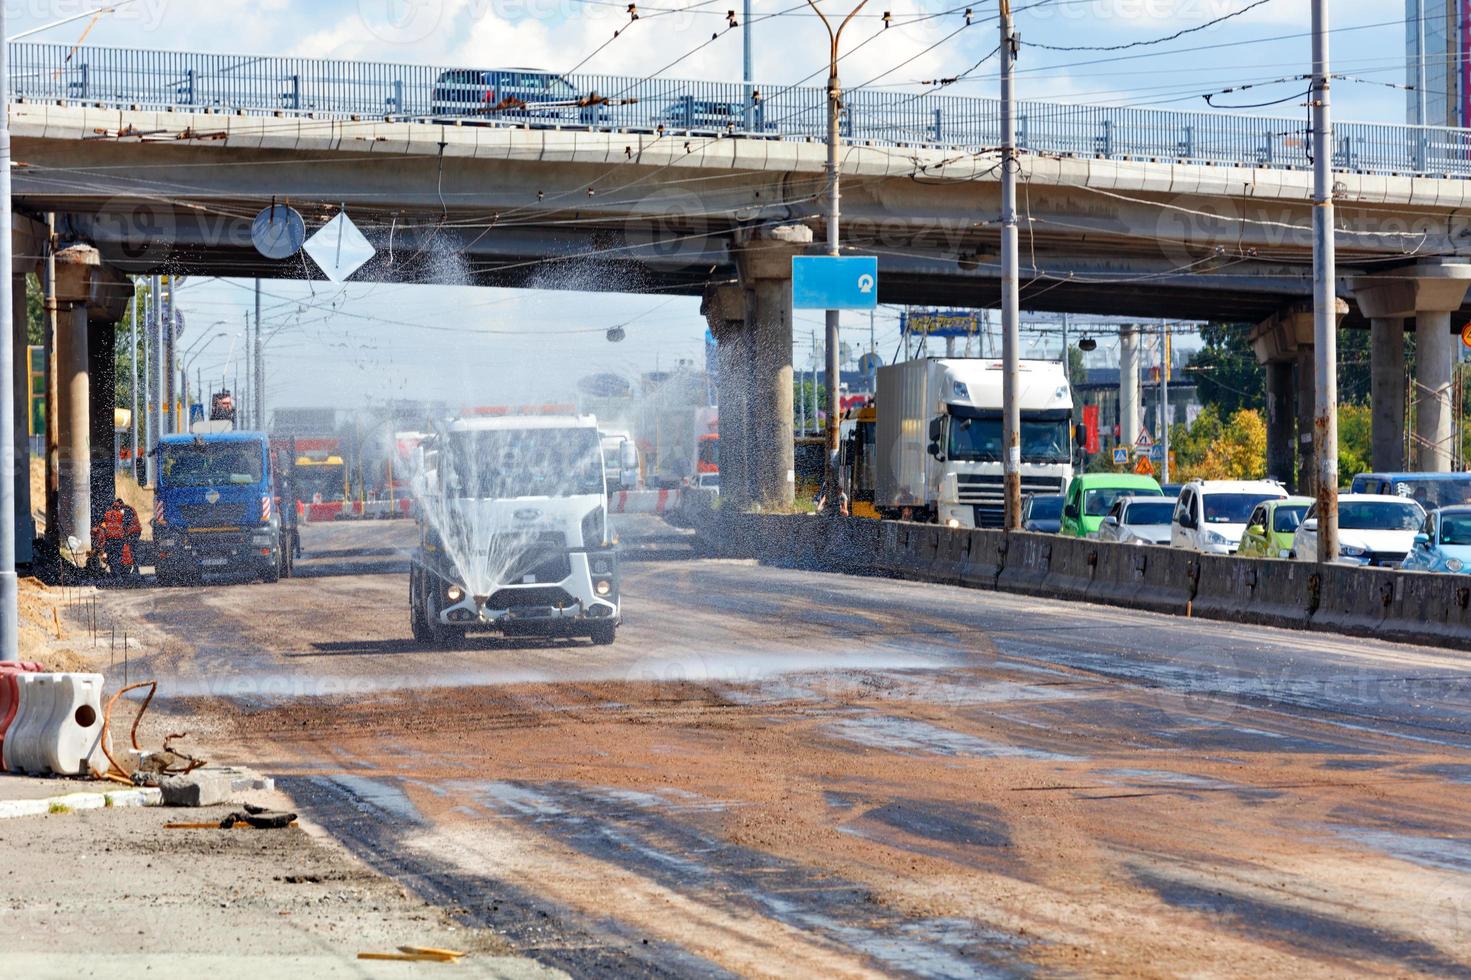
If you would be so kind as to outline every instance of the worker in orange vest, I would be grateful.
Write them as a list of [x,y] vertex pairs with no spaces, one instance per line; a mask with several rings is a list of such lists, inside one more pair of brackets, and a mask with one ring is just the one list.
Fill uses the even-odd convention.
[[103,544],[110,575],[114,578],[137,573],[132,545],[141,535],[141,525],[136,510],[127,505],[121,498],[116,498],[104,514],[101,527]]

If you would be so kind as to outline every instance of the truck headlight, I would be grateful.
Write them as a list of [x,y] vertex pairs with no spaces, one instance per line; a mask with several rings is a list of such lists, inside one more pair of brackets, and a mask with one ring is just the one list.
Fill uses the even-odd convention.
[[451,585],[446,592],[447,597],[450,602],[458,603],[463,599],[465,594],[462,588],[456,585]]
[[605,579],[596,581],[594,588],[597,595],[602,596],[606,596],[610,594],[611,590],[611,582]]

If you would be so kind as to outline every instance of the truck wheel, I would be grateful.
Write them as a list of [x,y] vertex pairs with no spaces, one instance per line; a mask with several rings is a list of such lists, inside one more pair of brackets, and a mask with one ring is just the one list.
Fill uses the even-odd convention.
[[432,640],[423,606],[419,600],[418,575],[416,571],[411,570],[409,590],[409,610],[411,631],[414,641],[421,643],[428,643]]
[[274,584],[278,582],[280,578],[280,565],[278,561],[267,567],[262,576],[262,580],[267,584]]
[[600,623],[593,626],[590,635],[590,639],[594,645],[610,645],[614,643],[616,632],[616,624],[610,623]]
[[438,646],[447,647],[462,645],[467,637],[465,628],[445,625],[431,620],[428,624],[431,642]]

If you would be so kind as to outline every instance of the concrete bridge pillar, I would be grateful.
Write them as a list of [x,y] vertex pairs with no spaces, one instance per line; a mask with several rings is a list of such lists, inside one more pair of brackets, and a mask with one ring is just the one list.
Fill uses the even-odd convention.
[[701,310],[717,343],[716,357],[719,376],[717,390],[719,417],[721,494],[727,505],[739,509],[749,508],[752,498],[746,432],[749,411],[748,398],[751,382],[751,347],[744,322],[744,294],[738,286],[722,285],[707,288],[702,301]]
[[1371,465],[1375,471],[1402,471],[1405,466],[1404,442],[1405,422],[1404,316],[1375,317],[1371,322],[1371,381],[1372,437]]
[[1293,485],[1295,472],[1293,443],[1295,431],[1294,398],[1295,365],[1286,361],[1273,361],[1265,364],[1266,376],[1267,477],[1281,481],[1285,485]]
[[1139,361],[1139,338],[1137,325],[1125,324],[1120,327],[1119,335],[1120,343],[1120,445],[1132,445],[1141,430]]
[[795,483],[793,402],[791,258],[806,251],[812,240],[812,229],[798,224],[773,227],[740,240],[732,247],[744,296],[744,320],[751,370],[747,399],[745,435],[753,502],[765,511],[785,511],[793,508]]
[[[1311,494],[1314,468],[1313,427],[1314,405],[1314,317],[1311,303],[1304,301],[1286,307],[1252,329],[1250,339],[1258,360],[1267,366],[1268,409],[1267,444],[1268,476],[1279,479],[1296,492]],[[1339,299],[1336,312],[1338,322],[1348,313],[1348,304]],[[1297,476],[1293,474],[1292,459],[1297,458]],[[1296,425],[1291,424],[1295,413]]]
[[103,266],[97,249],[80,243],[56,252],[56,295],[59,308],[56,339],[57,387],[48,409],[57,413],[59,432],[59,505],[58,509],[59,541],[74,535],[85,551],[91,549],[91,529],[115,494],[115,477],[113,459],[113,422],[115,399],[113,326],[121,316],[130,288],[126,280]]
[[1451,401],[1454,361],[1450,314],[1459,309],[1471,284],[1471,264],[1439,258],[1353,280],[1354,295],[1362,313],[1376,324],[1371,366],[1374,407],[1374,466],[1381,469],[1381,452],[1386,463],[1403,458],[1392,446],[1403,434],[1403,388],[1402,337],[1397,345],[1388,338],[1393,329],[1390,321],[1413,317],[1416,325],[1416,374],[1413,401],[1414,408],[1413,461],[1420,471],[1449,471],[1453,457],[1454,423]]

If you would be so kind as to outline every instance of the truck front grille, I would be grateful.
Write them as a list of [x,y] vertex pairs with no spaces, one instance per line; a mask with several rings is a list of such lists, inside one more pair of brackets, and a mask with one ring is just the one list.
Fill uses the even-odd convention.
[[224,527],[238,527],[250,522],[246,516],[246,508],[236,502],[229,504],[208,504],[182,505],[177,509],[186,529],[195,528]]
[[[958,474],[957,479],[959,502],[994,507],[1004,507],[1004,477],[1000,475],[978,474]],[[1021,481],[1021,493],[1023,497],[1029,494],[1054,494],[1062,492],[1063,480],[1059,477],[1035,476],[1023,475]]]
[[496,591],[486,600],[485,608],[495,611],[534,608],[566,608],[576,605],[576,599],[563,589],[553,586],[535,587],[503,588]]

